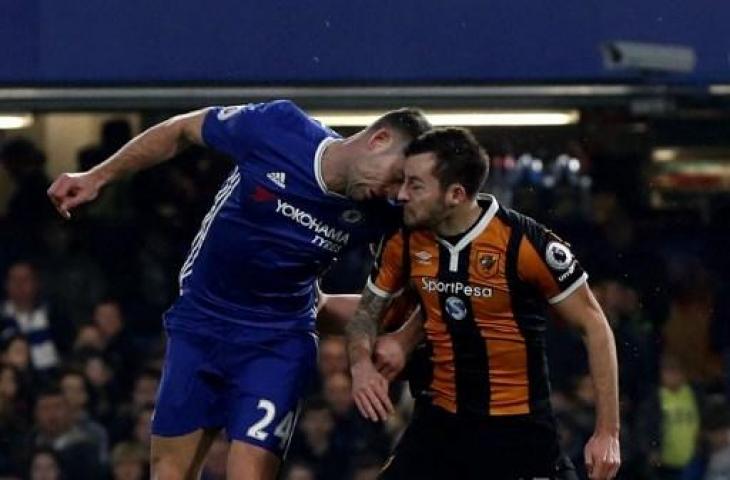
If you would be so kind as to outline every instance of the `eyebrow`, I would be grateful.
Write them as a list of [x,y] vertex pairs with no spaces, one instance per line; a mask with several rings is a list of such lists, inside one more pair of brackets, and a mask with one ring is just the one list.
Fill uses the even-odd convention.
[[419,177],[414,175],[409,175],[411,176],[405,176],[404,180],[407,182],[410,181],[412,182],[415,181],[422,183],[425,183],[424,180]]

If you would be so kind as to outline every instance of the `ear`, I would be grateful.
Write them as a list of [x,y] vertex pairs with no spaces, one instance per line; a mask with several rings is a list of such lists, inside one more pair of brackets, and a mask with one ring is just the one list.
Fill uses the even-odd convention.
[[463,186],[459,183],[455,183],[448,186],[446,190],[445,199],[446,205],[450,207],[454,207],[468,200],[468,196]]
[[379,128],[371,133],[368,138],[368,148],[371,150],[384,150],[390,147],[393,141],[393,133],[389,130],[385,128]]

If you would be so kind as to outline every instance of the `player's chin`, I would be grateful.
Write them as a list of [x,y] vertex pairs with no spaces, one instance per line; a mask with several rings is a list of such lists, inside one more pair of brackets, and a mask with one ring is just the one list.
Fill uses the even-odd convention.
[[419,219],[417,215],[410,213],[406,210],[404,212],[403,219],[404,225],[410,228],[414,228],[419,227],[422,223]]

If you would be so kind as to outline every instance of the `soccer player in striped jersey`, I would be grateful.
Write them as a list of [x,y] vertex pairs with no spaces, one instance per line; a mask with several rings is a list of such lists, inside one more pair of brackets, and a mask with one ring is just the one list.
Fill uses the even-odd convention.
[[403,202],[405,227],[385,242],[353,320],[348,325],[348,345],[355,401],[362,414],[374,421],[385,419],[392,408],[387,393],[387,368],[372,364],[379,324],[391,298],[406,288],[416,293],[424,319],[422,326],[430,364],[424,384],[426,394],[418,397],[415,415],[380,478],[387,479],[486,479],[576,478],[570,462],[561,454],[549,398],[549,385],[544,339],[548,308],[583,331],[589,355],[597,407],[597,419],[593,436],[584,448],[591,479],[613,478],[620,464],[616,349],[612,332],[587,283],[587,276],[566,242],[530,218],[500,206],[494,197],[477,195],[488,173],[488,158],[473,136],[465,128],[435,129],[420,136],[408,147],[399,199]]
[[[197,478],[208,449],[219,430],[224,427],[231,441],[228,478],[273,479],[286,449],[296,421],[297,404],[316,369],[316,348],[317,278],[342,250],[353,244],[376,240],[391,219],[399,223],[401,214],[386,199],[394,196],[401,181],[405,146],[430,126],[419,111],[407,108],[389,112],[363,130],[345,139],[310,117],[290,101],[281,101],[201,110],[171,118],[136,137],[106,161],[87,172],[61,175],[49,189],[49,195],[63,217],[69,218],[72,209],[95,198],[102,187],[122,175],[147,168],[172,157],[190,144],[204,145],[230,155],[236,164],[220,189],[180,271],[180,297],[163,317],[169,340],[161,385],[154,416],[151,459],[153,478]],[[347,311],[347,299],[329,298],[319,306],[330,311]]]

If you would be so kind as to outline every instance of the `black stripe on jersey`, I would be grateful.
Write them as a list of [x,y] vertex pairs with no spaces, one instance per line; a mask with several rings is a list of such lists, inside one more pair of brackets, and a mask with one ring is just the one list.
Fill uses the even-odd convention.
[[545,342],[546,318],[545,303],[539,291],[531,285],[520,280],[518,273],[518,258],[520,243],[525,233],[525,223],[527,218],[511,210],[507,211],[500,208],[497,215],[511,227],[511,232],[506,251],[506,273],[514,316],[525,342],[527,358],[530,410],[531,414],[550,414],[551,410],[549,400],[550,391]]
[[[433,350],[430,342],[423,340],[415,349],[410,356],[406,368],[406,375],[412,397],[416,400],[430,402],[428,394],[433,378],[433,364],[432,360]],[[422,296],[414,293],[414,297],[418,300],[422,315],[426,316],[428,311],[425,307]],[[404,240],[408,243],[408,235]],[[407,290],[404,294],[408,294]]]
[[383,235],[378,243],[377,249],[374,253],[374,261],[373,261],[370,273],[370,277],[374,282],[379,272],[382,261],[382,257],[384,253],[387,243],[394,237],[401,234],[403,230],[397,230],[388,235]]
[[[439,294],[441,314],[451,336],[454,358],[457,413],[484,416],[488,414],[490,401],[489,364],[486,344],[475,321],[471,299],[462,293],[457,295],[445,292]],[[469,281],[469,263],[471,243],[460,251],[457,272],[449,271],[450,251],[439,243],[439,268],[438,279],[447,284],[459,282],[466,286]]]

